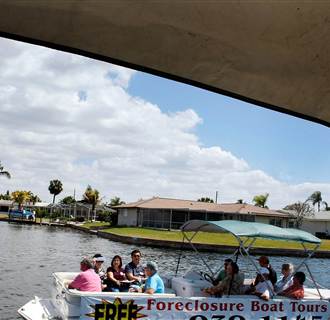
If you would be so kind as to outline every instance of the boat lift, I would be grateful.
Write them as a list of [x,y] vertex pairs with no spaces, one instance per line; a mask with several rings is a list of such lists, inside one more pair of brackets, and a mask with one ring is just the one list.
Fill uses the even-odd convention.
[[[249,251],[253,246],[255,242],[258,238],[274,240],[291,241],[300,243],[306,255],[295,270],[296,272],[305,266],[318,293],[320,299],[323,299],[320,289],[320,285],[315,280],[307,262],[319,247],[321,243],[320,239],[307,232],[298,229],[282,228],[275,226],[261,223],[230,220],[213,221],[195,220],[191,220],[182,225],[181,229],[183,236],[183,240],[182,244],[184,244],[185,240],[189,243],[193,250],[197,253],[204,264],[211,274],[204,273],[204,279],[213,281],[215,276],[220,270],[214,272],[200,254],[193,242],[192,242],[198,232],[229,233],[233,235],[238,242],[238,247],[233,254],[237,260],[239,253],[243,258],[247,258],[249,262],[253,265],[257,272],[260,273],[259,267],[251,257]],[[182,254],[180,254],[176,271],[177,274]],[[308,248],[306,244],[312,245],[312,248]],[[189,236],[188,232],[193,232],[193,234]]]

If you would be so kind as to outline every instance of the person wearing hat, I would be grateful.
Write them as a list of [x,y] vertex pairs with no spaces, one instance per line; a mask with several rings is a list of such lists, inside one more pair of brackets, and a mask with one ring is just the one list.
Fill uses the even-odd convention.
[[95,273],[98,274],[102,282],[105,278],[106,277],[106,273],[103,267],[103,263],[105,262],[105,258],[100,254],[98,253],[93,256],[93,261]]
[[260,256],[258,260],[259,262],[260,267],[267,268],[269,271],[269,279],[274,287],[275,283],[276,285],[277,280],[277,276],[276,272],[272,267],[270,264],[269,259],[267,256]]
[[252,291],[251,293],[259,297],[264,300],[268,301],[269,299],[273,297],[274,288],[273,287],[272,283],[269,279],[270,274],[268,269],[264,267],[262,267],[258,270],[260,271],[257,275],[256,279],[257,284],[253,286]]
[[94,268],[93,262],[92,260],[88,258],[84,258],[80,263],[80,270],[82,271],[68,286],[69,289],[76,289],[82,291],[101,292],[102,290],[100,277],[95,273]]
[[147,279],[144,288],[144,292],[149,294],[160,293],[164,293],[165,289],[163,281],[159,275],[158,276],[157,270],[158,268],[156,263],[152,262],[147,262],[144,268]]

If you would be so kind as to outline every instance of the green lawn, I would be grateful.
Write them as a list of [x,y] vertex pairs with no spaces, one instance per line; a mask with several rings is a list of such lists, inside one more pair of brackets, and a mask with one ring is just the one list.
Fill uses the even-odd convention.
[[87,228],[89,229],[95,227],[99,227],[110,226],[110,223],[108,222],[94,221],[96,222],[87,222],[83,223],[83,225],[82,226]]
[[[113,228],[105,229],[101,231],[108,232],[119,235],[155,239],[159,240],[178,241],[182,241],[182,235],[180,231],[169,231],[157,230],[142,228],[131,228],[133,227],[121,228],[115,227]],[[199,232],[196,236],[193,241],[195,243],[211,244],[226,245],[237,246],[238,244],[236,240],[233,236],[229,234],[209,233],[203,232]],[[294,242],[284,241],[279,241],[259,239],[255,242],[254,247],[277,248],[300,249],[302,248],[300,244]],[[330,250],[330,240],[323,240],[321,245],[320,250]]]

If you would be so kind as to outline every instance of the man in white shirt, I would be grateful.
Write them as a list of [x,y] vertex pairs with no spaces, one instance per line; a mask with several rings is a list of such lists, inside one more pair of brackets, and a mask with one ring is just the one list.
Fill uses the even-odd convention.
[[260,267],[260,273],[257,274],[257,283],[251,293],[259,297],[264,300],[268,301],[269,299],[273,297],[274,288],[270,280],[269,279],[269,270],[266,268],[262,267],[261,269]]

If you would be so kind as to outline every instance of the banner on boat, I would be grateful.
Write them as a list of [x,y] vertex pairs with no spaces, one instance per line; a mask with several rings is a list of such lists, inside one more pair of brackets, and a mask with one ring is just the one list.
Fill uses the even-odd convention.
[[105,297],[101,299],[92,297],[81,297],[81,314],[80,319],[87,320],[119,320],[156,319],[197,320],[245,320],[249,319],[258,320],[328,320],[330,315],[328,303],[327,301],[272,300],[267,302],[257,298],[255,299],[243,298],[239,299],[225,298],[201,298],[197,299],[179,298],[125,297]]

